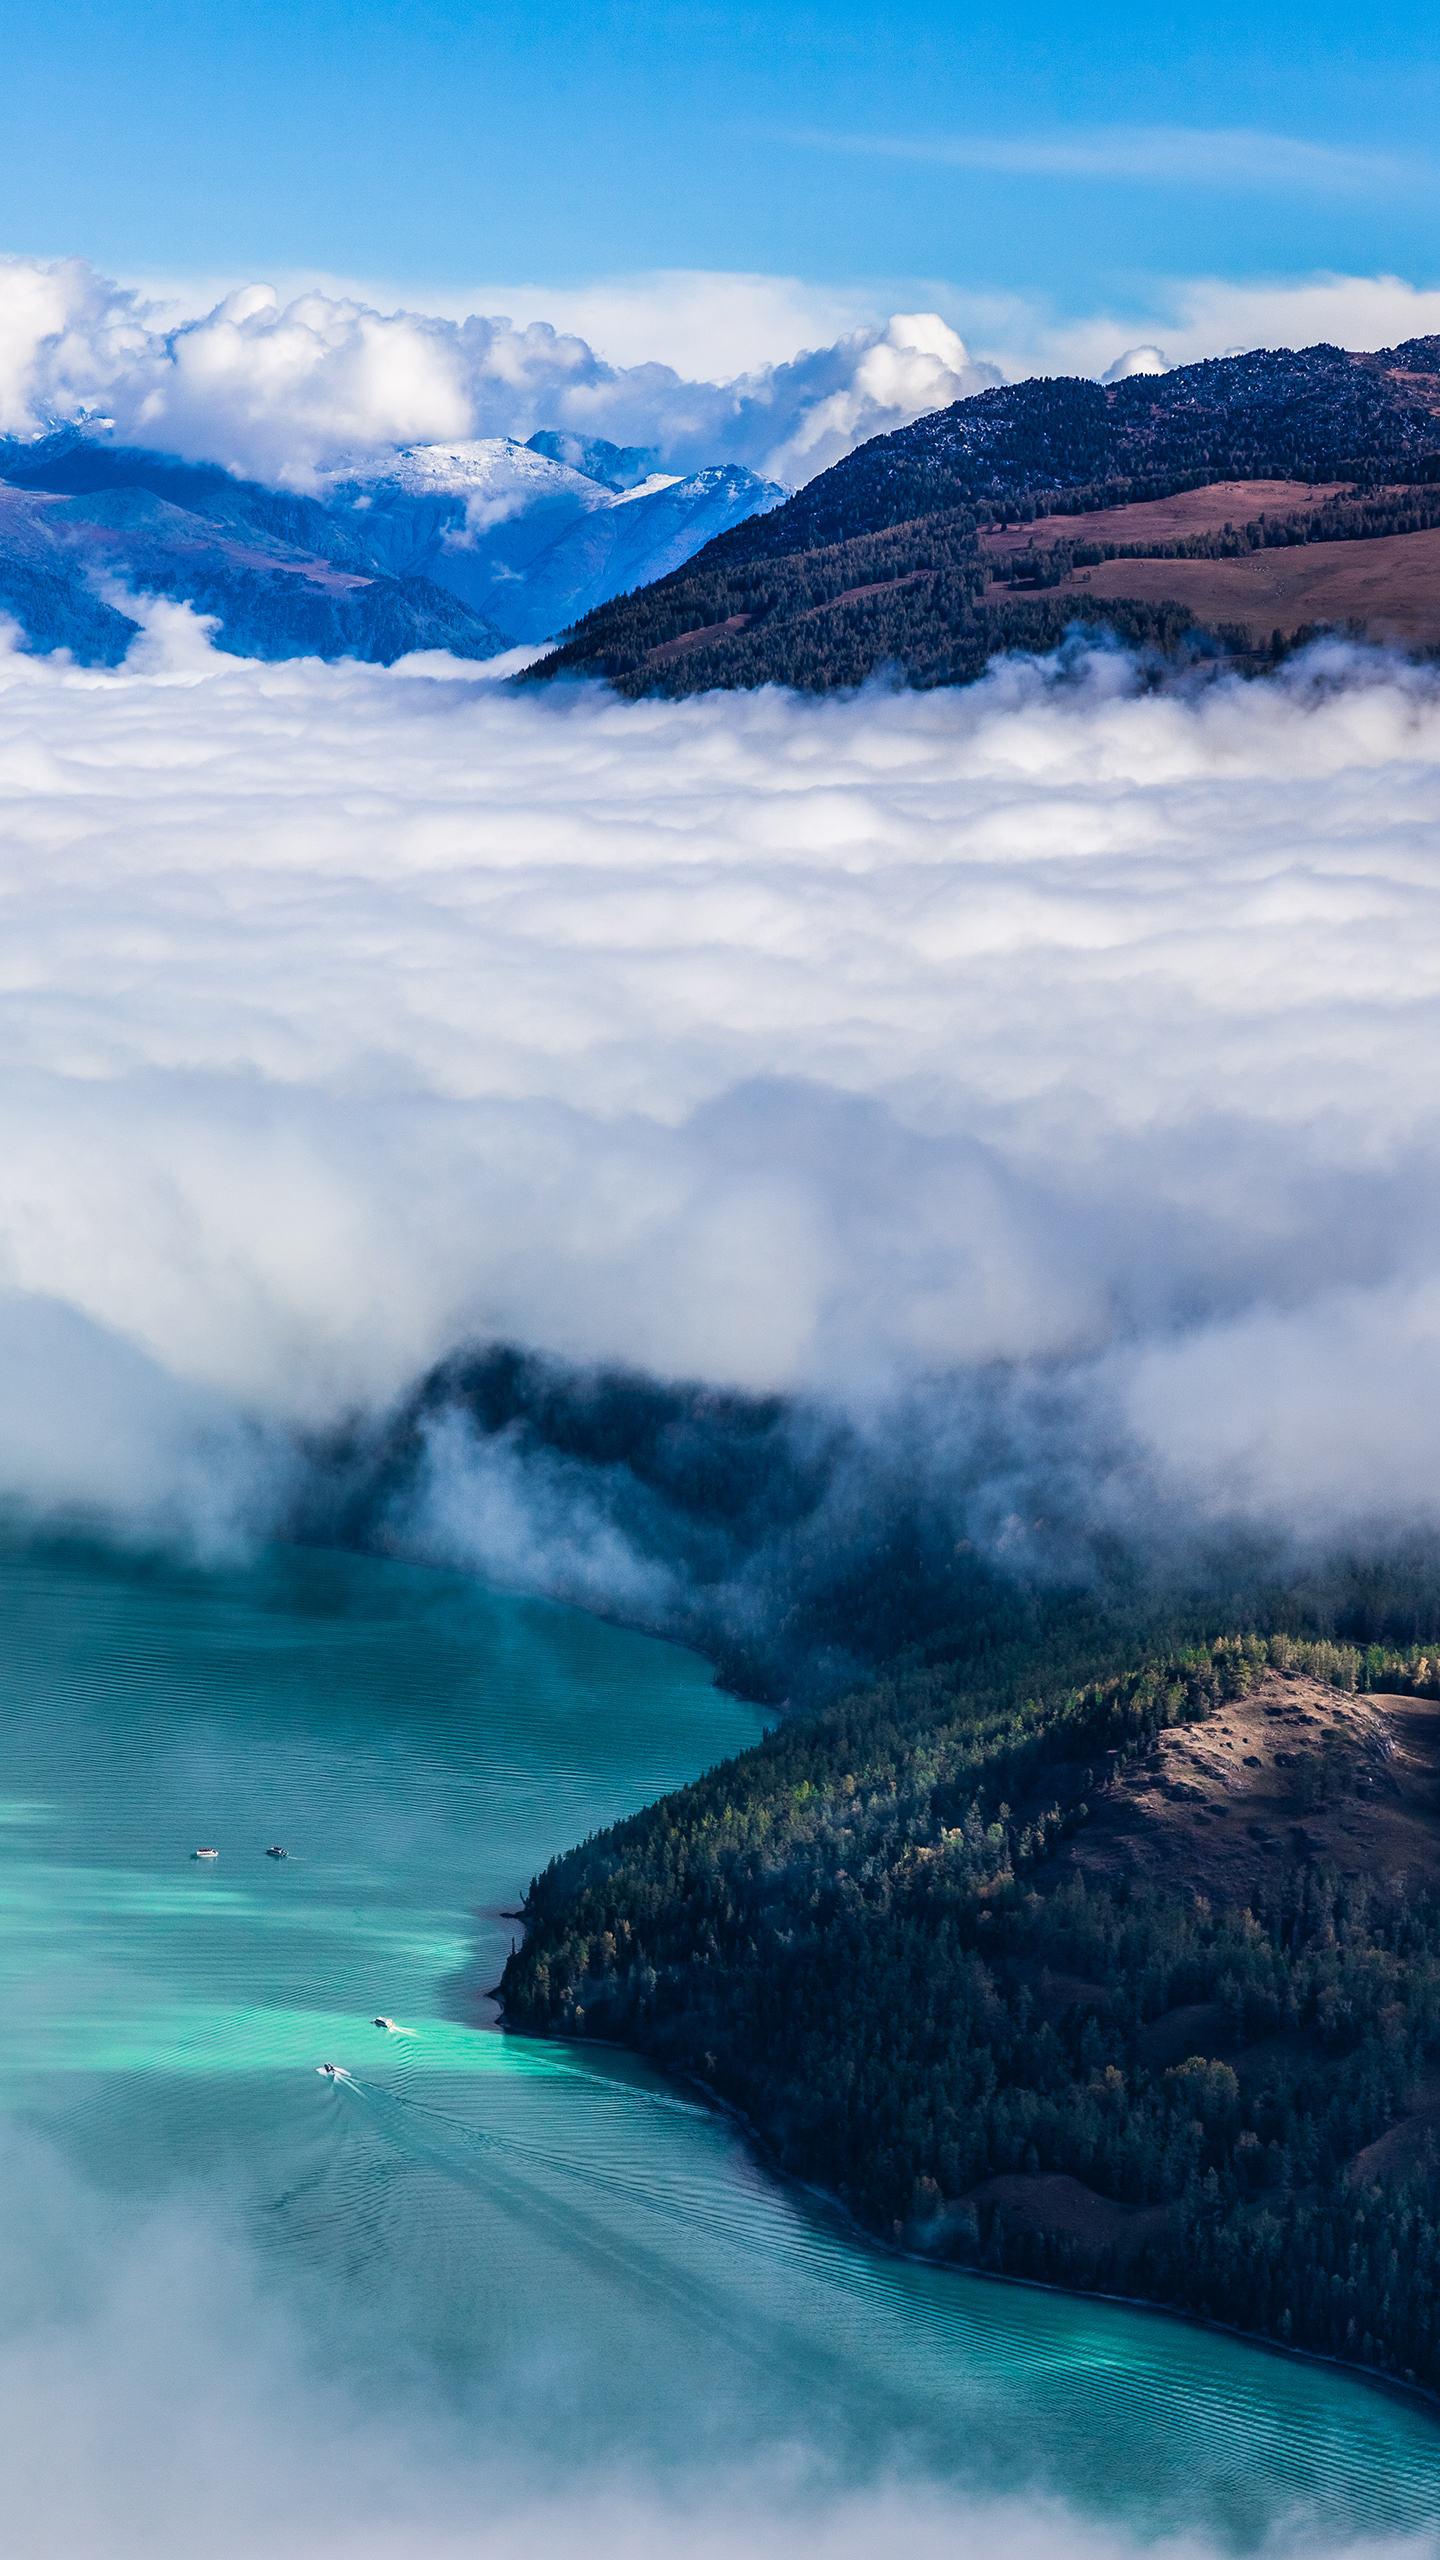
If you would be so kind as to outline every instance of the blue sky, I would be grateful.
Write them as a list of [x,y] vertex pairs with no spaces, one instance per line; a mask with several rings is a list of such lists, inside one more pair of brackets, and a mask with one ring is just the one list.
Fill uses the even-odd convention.
[[315,269],[421,287],[509,277],[556,285],[659,266],[771,272],[830,282],[930,279],[1052,297],[1062,310],[1128,295],[1146,275],[1286,276],[1322,269],[1440,278],[1440,40],[1433,0],[1362,10],[1330,0],[1254,0],[1165,13],[1129,0],[1092,5],[937,6],[917,0],[751,8],[732,0],[484,6],[473,0],[254,0],[244,7],[175,0],[73,0],[64,8],[9,8],[0,111],[0,245],[19,252],[85,254],[113,272],[176,274]]

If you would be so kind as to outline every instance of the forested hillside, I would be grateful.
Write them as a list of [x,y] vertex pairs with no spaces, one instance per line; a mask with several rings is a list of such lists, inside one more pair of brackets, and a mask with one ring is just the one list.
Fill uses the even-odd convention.
[[1045,1637],[909,1668],[780,1726],[756,1749],[555,1862],[530,1889],[525,1940],[503,1975],[507,2022],[539,2032],[623,2039],[742,2110],[782,2168],[829,2188],[873,2232],[957,2263],[1145,2297],[1440,2388],[1440,1665],[1427,1649],[1251,1637],[1140,1650],[1058,1618]]
[[[1440,485],[1440,339],[1427,338],[1367,356],[1328,347],[1244,355],[1104,386],[1088,380],[1039,380],[984,392],[859,449],[780,508],[716,540],[679,573],[588,615],[538,673],[598,673],[626,692],[689,693],[712,686],[783,682],[817,690],[855,683],[885,665],[924,685],[969,680],[1001,649],[1048,647],[1073,622],[1103,624],[1133,643],[1166,651],[1208,649],[1250,659],[1290,644],[1308,628],[1305,609],[1277,585],[1269,624],[1263,580],[1217,592],[1179,570],[1128,595],[1076,584],[1074,561],[1040,538],[1041,566],[1018,580],[1013,562],[1000,577],[985,537],[996,527],[1039,524],[1056,512],[1096,517],[1095,540],[1104,544],[1106,512],[1214,484],[1264,484],[1289,493],[1280,505],[1253,498],[1248,523],[1266,515],[1271,532],[1251,549],[1279,553],[1291,541],[1362,546],[1382,535],[1423,542]],[[1428,555],[1386,557],[1386,584],[1421,581],[1432,610],[1403,614],[1395,636],[1440,645],[1440,599]],[[1309,520],[1304,490],[1324,484],[1340,499],[1322,525]],[[1353,619],[1383,631],[1386,599],[1366,592]],[[1323,618],[1351,619],[1343,574]],[[1016,583],[1061,591],[1017,603]],[[1165,540],[1137,546],[1145,556],[1174,557]]]

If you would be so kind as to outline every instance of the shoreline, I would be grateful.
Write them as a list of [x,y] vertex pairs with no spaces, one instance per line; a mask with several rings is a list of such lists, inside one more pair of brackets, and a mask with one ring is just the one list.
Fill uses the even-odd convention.
[[[1071,2302],[1094,2302],[1163,2318],[1297,2362],[1352,2377],[1422,2410],[1432,2422],[1440,2421],[1440,2387],[1313,2346],[1296,2343],[1160,2298],[969,2264],[891,2238],[864,2222],[837,2194],[783,2165],[763,2128],[696,2074],[663,2066],[640,2045],[615,2036],[573,2035],[512,2025],[505,2012],[502,1977],[487,1995],[497,2031],[573,2047],[591,2044],[636,2059],[669,2086],[690,2091],[712,2112],[725,2117],[736,2127],[754,2157],[777,2184],[811,2200],[858,2244],[892,2259],[930,2269],[1028,2289]],[[710,1655],[709,1660],[716,1686],[727,1687]],[[524,1935],[529,1929],[523,1909],[514,1915]],[[784,1708],[769,1711],[776,1724],[784,1722]]]
[[1184,2325],[1296,2363],[1346,2375],[1420,2410],[1440,2427],[1440,2391],[1361,2363],[1292,2344],[1149,2297],[1068,2286],[948,2259],[887,2239],[864,2224],[838,2195],[783,2167],[763,2130],[738,2107],[694,2075],[668,2072],[637,2047],[611,2037],[547,2035],[512,2025],[506,2017],[500,1983],[479,1996],[493,2003],[494,2015],[490,2030],[540,2044],[621,2054],[651,2070],[663,2084],[698,2096],[712,2113],[731,2123],[776,2186],[807,2199],[840,2224],[854,2243],[883,2257],[949,2276],[1026,2290],[1073,2302],[1092,2302]]

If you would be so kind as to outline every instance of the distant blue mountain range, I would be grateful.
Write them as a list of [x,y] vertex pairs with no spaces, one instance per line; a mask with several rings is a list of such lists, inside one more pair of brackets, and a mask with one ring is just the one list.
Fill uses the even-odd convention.
[[414,650],[439,649],[476,660],[554,636],[587,611],[684,563],[717,534],[783,501],[785,490],[729,464],[678,479],[656,472],[650,453],[544,430],[526,446],[508,438],[409,448],[338,471],[313,495],[281,490],[114,441],[96,428],[63,428],[35,442],[0,441],[0,607],[32,650],[68,649],[81,664],[118,664],[136,634],[135,597],[181,599],[216,621],[218,647],[270,660],[305,654],[389,663]]

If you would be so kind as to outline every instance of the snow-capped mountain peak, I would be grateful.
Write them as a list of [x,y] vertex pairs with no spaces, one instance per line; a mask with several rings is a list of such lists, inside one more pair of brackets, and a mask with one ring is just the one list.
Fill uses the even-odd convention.
[[789,494],[733,463],[707,466],[684,477],[658,469],[652,452],[545,429],[527,444],[505,437],[406,447],[335,474],[329,503],[365,528],[363,538],[394,573],[425,575],[525,642],[550,637],[603,599],[677,568],[716,534]]
[[378,456],[340,466],[330,476],[330,487],[397,491],[412,497],[487,499],[518,493],[528,504],[534,497],[563,495],[582,505],[609,503],[610,490],[567,463],[555,460],[510,437],[492,437],[447,444],[412,445]]
[[666,489],[679,485],[680,475],[653,472],[633,487],[616,492],[611,503],[617,506],[648,498]]

